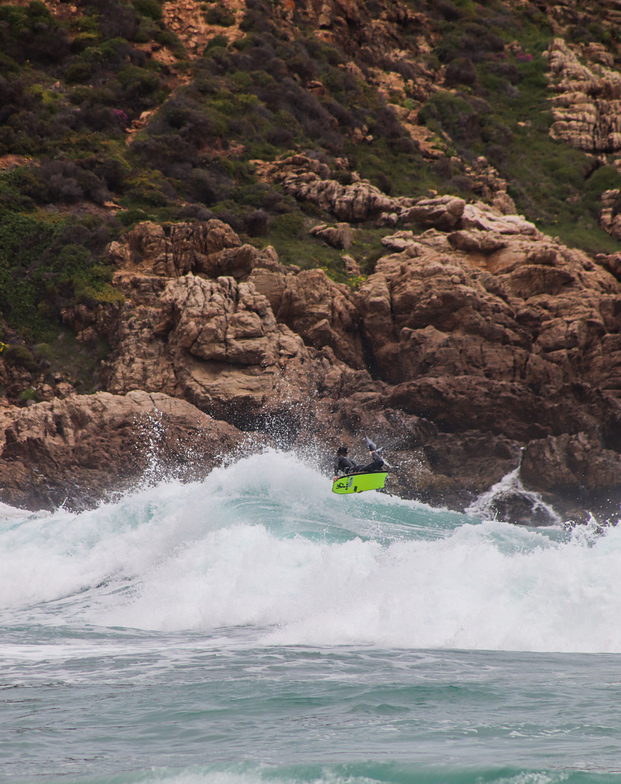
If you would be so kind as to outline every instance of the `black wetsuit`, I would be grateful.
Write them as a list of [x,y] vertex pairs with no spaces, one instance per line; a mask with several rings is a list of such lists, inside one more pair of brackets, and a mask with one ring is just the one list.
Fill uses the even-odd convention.
[[340,472],[347,474],[356,469],[355,464],[347,456],[341,455],[337,455],[334,461],[334,471],[336,475]]

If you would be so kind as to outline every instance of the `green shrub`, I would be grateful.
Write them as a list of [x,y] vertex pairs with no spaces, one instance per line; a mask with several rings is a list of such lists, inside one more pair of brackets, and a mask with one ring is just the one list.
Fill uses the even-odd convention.
[[27,347],[20,345],[14,345],[8,347],[3,353],[3,359],[8,365],[13,366],[22,367],[32,373],[37,372],[38,366],[32,353]]
[[132,4],[139,13],[155,21],[158,21],[162,19],[163,15],[161,4],[156,0],[132,0]]
[[110,284],[112,271],[101,266],[93,252],[100,253],[109,238],[106,232],[92,231],[82,225],[47,215],[26,215],[4,212],[0,217],[0,313],[7,324],[34,338],[44,338],[59,319],[60,311],[80,297],[109,302],[112,295]]
[[121,211],[117,213],[116,218],[124,227],[130,227],[138,223],[152,219],[152,216],[141,209],[134,207]]
[[219,34],[214,36],[209,41],[205,49],[205,53],[210,53],[214,50],[219,48],[226,50],[228,43],[228,39],[224,34]]
[[19,398],[20,402],[25,404],[29,401],[37,402],[38,400],[35,388],[30,387],[30,388],[24,390],[20,393]]
[[204,12],[206,20],[210,25],[225,27],[231,27],[235,22],[235,14],[228,9],[223,5],[219,3],[213,3],[208,6]]
[[480,138],[479,112],[465,98],[446,91],[438,91],[427,101],[419,113],[419,121],[434,131],[443,133],[457,142],[470,143]]
[[126,189],[126,196],[124,200],[128,200],[142,204],[155,207],[167,205],[170,201],[173,194],[169,192],[171,188],[159,171],[145,170],[143,171],[134,173],[126,179],[125,183]]

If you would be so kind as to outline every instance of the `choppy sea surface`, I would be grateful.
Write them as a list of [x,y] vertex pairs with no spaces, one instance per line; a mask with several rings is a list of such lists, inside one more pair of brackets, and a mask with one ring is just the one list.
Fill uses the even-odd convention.
[[214,471],[200,484],[159,483],[85,513],[31,514],[0,505],[0,781],[199,784],[480,784],[621,783],[621,526],[599,535],[593,530],[531,529],[466,516],[373,492],[352,496],[333,496],[330,481],[312,466],[284,453],[267,452]]

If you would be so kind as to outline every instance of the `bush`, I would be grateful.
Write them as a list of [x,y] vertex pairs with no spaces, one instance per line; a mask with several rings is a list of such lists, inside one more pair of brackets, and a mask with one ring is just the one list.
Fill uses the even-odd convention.
[[85,169],[94,173],[110,190],[119,192],[123,190],[125,180],[129,172],[129,167],[122,159],[108,157],[104,155],[92,156],[82,161],[81,164]]
[[175,199],[175,194],[170,185],[160,173],[159,171],[147,171],[135,172],[126,179],[126,195],[123,199],[133,201],[143,205],[154,207],[162,207],[167,205]]
[[110,193],[98,177],[91,171],[85,170],[72,161],[60,160],[52,160],[42,164],[38,172],[39,177],[43,185],[42,200],[46,203],[72,203],[84,199],[100,204],[111,198]]
[[235,14],[219,3],[215,3],[208,6],[205,12],[205,17],[208,23],[211,25],[226,27],[232,26],[235,22]]
[[134,8],[116,0],[82,0],[82,5],[94,10],[97,14],[99,32],[103,39],[120,38],[128,40],[133,40],[139,29],[139,23],[137,14]]
[[70,53],[70,45],[68,33],[51,15],[45,4],[41,2],[31,2],[26,9],[6,4],[0,7],[0,48],[4,54],[20,64],[29,61],[36,64],[52,66],[62,62]]
[[33,355],[28,349],[27,347],[20,345],[9,346],[3,353],[2,357],[9,366],[21,367],[27,370],[31,373],[35,373],[37,370],[37,364]]
[[132,153],[143,162],[159,170],[165,174],[169,173],[174,166],[180,164],[189,164],[193,166],[199,162],[195,148],[177,134],[163,134],[156,136],[150,136],[136,140],[132,146]]
[[112,272],[104,270],[97,264],[96,257],[102,250],[109,237],[106,231],[91,231],[84,226],[70,221],[58,221],[6,212],[0,216],[0,312],[9,326],[42,338],[49,330],[54,321],[59,319],[60,311],[75,300],[80,290],[87,286],[104,297],[110,297],[109,284]]
[[457,58],[448,65],[445,74],[445,82],[447,86],[452,87],[462,84],[471,86],[475,84],[477,80],[477,76],[476,71],[472,62],[469,58]]
[[461,97],[445,91],[438,91],[428,100],[419,113],[419,120],[433,130],[438,130],[445,133],[455,141],[463,143],[470,143],[479,138],[479,114],[468,101]]
[[122,68],[118,71],[117,77],[122,90],[122,97],[124,105],[137,112],[150,108],[165,98],[162,92],[163,85],[157,73],[135,66],[130,65]]
[[222,187],[222,183],[217,181],[213,176],[206,171],[197,169],[192,171],[187,184],[187,191],[191,198],[205,205],[209,206],[225,199],[228,194],[228,189]]
[[247,234],[252,237],[264,236],[268,234],[269,216],[263,209],[258,209],[249,214],[244,217],[244,229]]
[[135,207],[133,207],[126,210],[118,212],[116,215],[116,219],[125,227],[129,227],[144,221],[151,220],[151,216],[144,211]]
[[244,231],[244,224],[242,219],[236,214],[229,210],[223,210],[215,213],[214,217],[223,222],[227,223],[238,235]]
[[194,204],[190,204],[182,206],[178,213],[178,220],[191,220],[208,221],[214,217],[213,213],[200,205]]
[[257,32],[270,32],[274,30],[274,27],[269,9],[259,0],[247,0],[245,14],[239,26],[244,32],[256,31]]
[[137,12],[156,21],[162,20],[163,14],[160,3],[156,0],[132,0],[132,4]]

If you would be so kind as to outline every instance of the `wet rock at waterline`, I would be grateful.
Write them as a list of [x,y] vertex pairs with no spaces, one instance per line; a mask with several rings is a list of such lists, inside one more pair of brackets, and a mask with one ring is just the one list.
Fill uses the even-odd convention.
[[248,437],[229,424],[215,420],[184,401],[161,394],[136,391],[121,396],[103,392],[92,395],[73,395],[23,408],[0,408],[0,501],[19,507],[34,509],[52,509],[62,504],[70,510],[92,506],[115,490],[124,490],[151,468],[153,479],[170,478],[199,479],[242,447],[248,447]]

